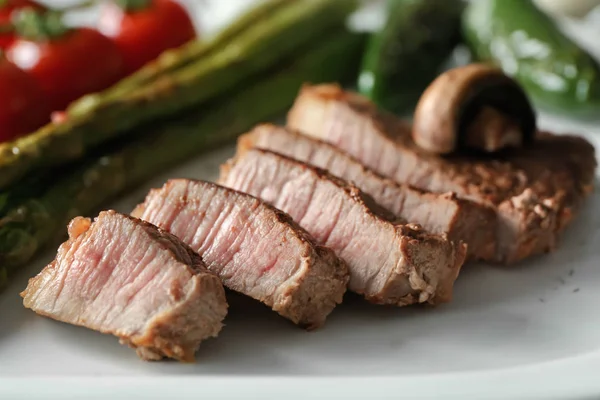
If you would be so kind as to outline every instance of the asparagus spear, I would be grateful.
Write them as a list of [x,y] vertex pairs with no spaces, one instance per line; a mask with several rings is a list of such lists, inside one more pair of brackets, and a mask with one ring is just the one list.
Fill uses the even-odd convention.
[[13,142],[0,145],[0,189],[6,187],[27,173],[81,158],[89,150],[115,137],[126,135],[141,124],[162,119],[207,101],[252,75],[267,69],[298,49],[301,45],[319,40],[328,31],[341,29],[346,18],[356,7],[356,1],[340,0],[297,0],[276,12],[269,21],[252,27],[228,43],[217,53],[202,58],[147,85],[118,96],[88,95],[73,104],[68,111],[67,123],[57,125],[51,124],[30,135]]
[[302,52],[300,57],[267,74],[261,79],[232,95],[226,94],[213,106],[200,113],[192,112],[175,124],[165,124],[147,135],[143,135],[120,149],[97,156],[95,160],[73,170],[61,178],[41,197],[28,200],[8,213],[0,222],[0,288],[8,281],[8,274],[27,262],[41,249],[64,231],[64,226],[72,216],[90,213],[108,200],[157,173],[184,159],[229,141],[255,124],[282,112],[291,105],[299,87],[303,82],[350,81],[355,78],[365,41],[365,36],[342,32],[324,39],[318,47]]

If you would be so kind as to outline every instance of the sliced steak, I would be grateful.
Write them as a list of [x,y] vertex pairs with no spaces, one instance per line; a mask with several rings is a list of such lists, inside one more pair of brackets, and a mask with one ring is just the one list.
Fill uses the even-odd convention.
[[69,239],[60,246],[56,258],[35,277],[30,279],[27,287],[21,294],[24,299],[24,305],[39,314],[61,321],[117,336],[123,343],[135,348],[140,357],[147,360],[156,360],[166,357],[193,362],[195,352],[203,339],[217,336],[228,310],[224,289],[218,277],[206,269],[200,257],[175,237],[143,221],[111,211],[100,213],[93,223],[89,219],[77,217],[69,225]]
[[375,171],[398,182],[407,183],[422,189],[435,192],[456,192],[459,196],[496,208],[498,218],[496,262],[513,263],[535,254],[546,252],[555,248],[558,235],[570,221],[582,201],[592,190],[596,160],[593,146],[581,137],[538,133],[536,142],[530,148],[507,151],[497,157],[470,155],[436,156],[420,150],[412,141],[409,124],[377,109],[372,103],[353,93],[345,92],[335,85],[304,86],[287,117],[289,126],[313,137],[326,141],[347,152]]
[[144,203],[137,207],[132,214],[150,222],[174,234],[201,254],[209,269],[218,275],[227,287],[262,302],[293,322],[310,329],[321,326],[330,312],[341,302],[349,279],[347,266],[330,250],[316,245],[308,233],[293,222],[289,216],[254,197],[207,182],[182,179],[169,180],[161,189],[151,190]]
[[354,186],[319,169],[281,155],[261,149],[253,149],[245,152],[222,167],[220,182],[226,186],[258,196],[278,208],[287,212],[322,244],[331,248],[347,263],[350,270],[349,288],[374,303],[402,305],[424,302],[435,304],[451,300],[453,285],[465,257],[465,244],[452,244],[445,235],[435,235],[426,233],[418,226],[393,223],[395,217]]
[[298,133],[290,129],[270,124],[264,124],[256,127],[249,133],[239,138],[238,145],[238,153],[255,147],[270,150],[327,170],[333,175],[355,184],[363,191],[373,197],[375,201],[405,221],[422,225],[424,229],[433,233],[447,233],[451,241],[458,242],[463,241],[468,244],[467,253],[471,260],[491,260],[495,255],[495,242],[496,218],[494,209],[466,200],[457,198],[453,192],[441,194],[422,191],[406,184],[399,184],[374,172],[343,151],[330,144]]

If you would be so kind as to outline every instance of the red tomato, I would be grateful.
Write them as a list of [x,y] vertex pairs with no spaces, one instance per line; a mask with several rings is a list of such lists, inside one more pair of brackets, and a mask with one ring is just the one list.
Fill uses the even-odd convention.
[[0,142],[9,141],[19,136],[33,131],[46,123],[49,119],[50,113],[45,102],[43,94],[41,90],[33,78],[4,58],[0,57],[0,93],[2,94],[0,108]]
[[[17,10],[25,8],[32,8],[41,11],[45,10],[46,8],[35,1],[31,0],[0,0],[0,25],[9,24],[11,21],[12,13]],[[15,35],[12,33],[0,33],[0,49],[6,49],[12,44],[15,39]]]
[[8,59],[35,77],[50,102],[53,111],[64,110],[67,105],[85,94],[102,90],[116,82],[122,75],[122,59],[116,45],[108,38],[93,29],[85,28],[79,28],[70,30],[62,36],[42,41],[33,41],[20,38],[8,49],[7,54]]
[[112,2],[106,2],[101,11],[98,25],[98,29],[107,36],[112,37],[119,47],[124,59],[126,75],[134,72],[148,62],[158,57],[164,50],[180,46],[196,37],[195,29],[190,17],[184,8],[176,2],[171,0],[150,0],[146,7],[129,11]]

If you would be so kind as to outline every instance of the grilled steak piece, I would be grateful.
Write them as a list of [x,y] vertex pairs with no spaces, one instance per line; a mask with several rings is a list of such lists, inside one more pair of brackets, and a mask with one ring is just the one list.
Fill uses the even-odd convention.
[[310,329],[321,326],[330,312],[341,302],[349,279],[347,266],[330,250],[316,245],[308,233],[293,222],[289,216],[254,197],[207,182],[182,179],[169,180],[161,189],[151,190],[144,203],[137,207],[132,214],[150,222],[174,234],[201,254],[209,269],[218,275],[227,287],[262,302],[293,322]]
[[354,186],[319,169],[281,155],[260,149],[253,149],[242,153],[222,167],[220,182],[226,186],[258,196],[278,208],[287,212],[322,244],[331,248],[347,263],[350,270],[349,288],[374,303],[402,305],[424,302],[435,304],[451,300],[453,285],[465,257],[465,244],[453,244],[443,235],[426,234],[419,226],[393,224],[394,217]]
[[375,171],[398,182],[407,183],[422,189],[435,192],[455,192],[461,197],[494,207],[498,216],[497,245],[495,262],[514,263],[527,257],[554,249],[558,235],[570,221],[584,198],[591,192],[596,164],[593,146],[583,138],[539,132],[533,146],[523,149],[513,149],[495,157],[470,154],[440,157],[422,151],[412,141],[409,124],[391,115],[376,109],[374,105],[361,96],[341,90],[337,85],[304,86],[288,115],[288,126],[314,137],[326,141],[347,152]]
[[255,147],[270,150],[327,170],[333,175],[355,184],[364,192],[373,197],[375,201],[405,221],[422,225],[425,230],[434,233],[447,233],[451,241],[458,242],[463,241],[468,244],[467,253],[470,260],[491,260],[495,255],[495,240],[496,218],[494,209],[467,200],[459,199],[451,192],[440,194],[422,191],[406,184],[399,184],[374,172],[343,151],[325,142],[302,135],[290,129],[270,124],[263,124],[256,127],[249,133],[240,137],[238,144],[238,153]]
[[206,269],[200,257],[175,237],[143,221],[111,211],[101,212],[94,221],[80,217],[73,219],[68,227],[69,239],[60,246],[56,258],[35,277],[30,279],[27,287],[21,294],[24,299],[24,305],[39,314],[61,321],[118,336],[122,344],[135,348],[141,359],[156,360],[167,357],[183,361],[193,361],[195,352],[203,339],[217,336],[228,310],[224,289],[218,278]]

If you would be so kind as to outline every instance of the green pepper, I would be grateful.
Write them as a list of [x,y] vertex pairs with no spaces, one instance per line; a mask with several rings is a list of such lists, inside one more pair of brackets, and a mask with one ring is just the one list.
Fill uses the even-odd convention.
[[536,105],[555,111],[573,114],[580,116],[591,116],[600,112],[600,67],[593,57],[562,33],[556,23],[529,0],[478,0],[470,3],[463,16],[463,33],[475,57],[480,60],[491,62],[499,66],[509,75],[516,79],[526,90]]
[[414,105],[423,91],[439,72],[442,66],[460,40],[460,18],[464,8],[462,0],[388,0],[386,4],[387,12],[387,19],[383,28],[372,35],[363,59],[362,68],[358,84],[358,91],[382,107],[399,113]]

